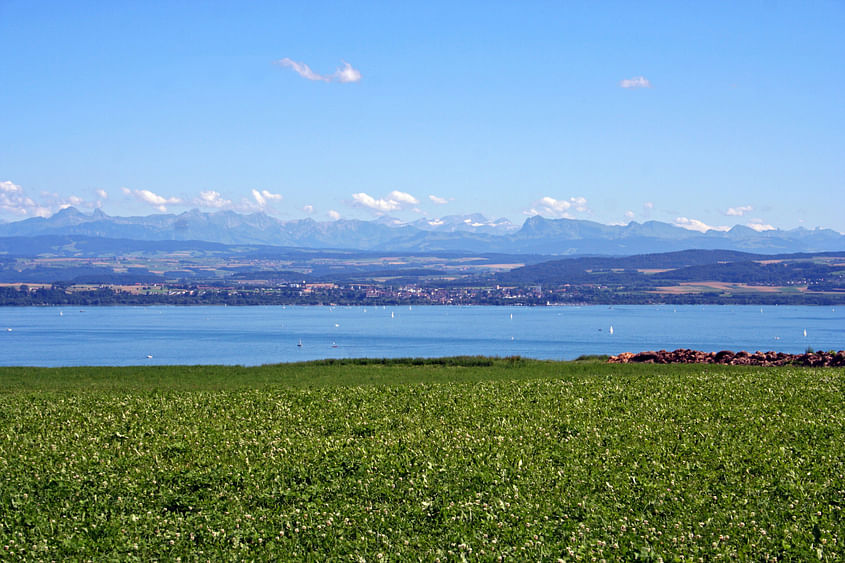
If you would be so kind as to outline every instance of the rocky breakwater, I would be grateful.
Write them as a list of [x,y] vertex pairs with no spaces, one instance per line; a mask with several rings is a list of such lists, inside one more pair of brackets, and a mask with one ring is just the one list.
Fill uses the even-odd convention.
[[790,354],[779,352],[757,352],[751,353],[744,351],[735,352],[727,350],[716,352],[704,352],[696,350],[680,349],[672,351],[661,350],[636,353],[623,353],[609,358],[608,363],[650,363],[657,364],[690,363],[733,365],[777,366],[792,365],[819,367],[845,367],[845,351],[831,352],[809,352],[802,354]]

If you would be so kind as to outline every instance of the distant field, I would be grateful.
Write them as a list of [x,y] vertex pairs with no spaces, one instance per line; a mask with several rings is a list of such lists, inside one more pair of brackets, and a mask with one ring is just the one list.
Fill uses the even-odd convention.
[[594,362],[544,362],[513,359],[459,358],[432,361],[332,362],[253,367],[0,368],[0,560],[114,559],[119,560],[405,560],[674,560],[841,560],[845,555],[845,370],[687,365],[611,365]]
[[682,282],[675,286],[662,286],[655,289],[653,293],[676,295],[689,294],[696,294],[712,292],[721,293],[727,292],[732,293],[748,294],[763,293],[769,294],[776,293],[785,293],[792,294],[806,292],[808,286],[777,286],[751,285],[743,283],[735,283],[712,281],[705,281],[701,282]]

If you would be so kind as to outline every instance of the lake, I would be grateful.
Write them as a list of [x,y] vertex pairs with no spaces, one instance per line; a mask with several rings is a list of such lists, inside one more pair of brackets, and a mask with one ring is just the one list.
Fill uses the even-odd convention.
[[801,352],[807,349],[845,349],[845,308],[792,306],[660,306],[508,307],[375,306],[333,307],[234,307],[212,306],[176,307],[171,306],[62,308],[58,307],[0,308],[0,365],[30,365],[35,366],[193,364],[255,365],[329,358],[376,357],[434,357],[458,355],[518,355],[529,358],[568,360],[584,354],[612,354],[662,349],[691,348],[707,351],[731,350]]

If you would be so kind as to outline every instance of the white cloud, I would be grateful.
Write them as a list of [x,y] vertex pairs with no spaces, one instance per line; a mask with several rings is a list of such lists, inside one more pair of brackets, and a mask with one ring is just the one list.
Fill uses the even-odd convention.
[[395,201],[397,201],[401,204],[406,204],[417,205],[419,202],[415,197],[410,194],[395,190],[388,195],[388,199]]
[[307,64],[295,61],[287,57],[276,61],[273,63],[293,70],[302,77],[314,81],[349,83],[359,82],[362,77],[361,73],[347,62],[343,61],[343,67],[338,67],[333,74],[326,75],[320,74],[313,71]]
[[88,208],[94,208],[98,206],[97,202],[89,202],[78,196],[74,195],[63,197],[56,193],[42,192],[38,201],[29,196],[21,186],[7,180],[8,181],[0,181],[0,212],[21,217],[48,217],[58,211],[72,206]]
[[355,69],[348,63],[344,61],[344,65],[343,68],[338,68],[332,76],[337,82],[346,83],[354,83],[360,81],[362,77],[361,72]]
[[635,213],[633,211],[629,210],[624,213],[625,217],[630,220],[634,218],[635,217]]
[[540,215],[549,216],[557,218],[572,218],[570,211],[575,211],[582,212],[587,211],[587,200],[583,197],[571,197],[567,200],[560,200],[546,196],[535,202],[534,207],[524,213],[528,215]]
[[428,195],[429,199],[434,203],[438,205],[443,205],[448,203],[448,199],[444,198],[434,195]]
[[651,88],[652,86],[649,80],[642,76],[638,76],[628,79],[624,79],[619,82],[619,86],[623,88],[629,89],[642,88]]
[[38,204],[26,195],[22,187],[10,181],[2,181],[0,184],[0,211],[12,214],[18,216],[38,216],[45,217],[50,215],[50,210]]
[[649,201],[650,202],[644,202],[643,204],[643,208],[647,210],[650,210],[654,208],[654,203]]
[[194,200],[195,204],[200,207],[221,209],[232,207],[232,201],[223,198],[220,193],[214,190],[201,191],[199,197]]
[[96,194],[102,199],[108,199],[108,194],[105,190],[101,189],[96,189]]
[[361,206],[367,207],[381,211],[390,211],[398,208],[398,202],[393,202],[382,199],[377,199],[364,192],[352,194],[354,202]]
[[2,181],[0,184],[0,192],[9,193],[22,193],[22,189],[21,186],[17,185],[10,181]]
[[352,195],[354,204],[372,209],[381,213],[397,210],[420,203],[415,197],[410,194],[395,190],[383,198],[375,198],[364,192],[356,193]]
[[777,230],[773,225],[763,223],[763,219],[755,218],[750,220],[750,222],[746,224],[746,226],[758,232],[770,231],[771,230]]
[[303,211],[310,215],[314,213],[314,206],[309,204],[302,207]]
[[721,231],[727,231],[731,228],[727,226],[714,226],[708,225],[703,222],[702,221],[685,217],[679,217],[674,220],[674,225],[686,229],[704,233],[710,230]]
[[167,212],[167,205],[180,205],[184,203],[182,199],[174,197],[168,198],[145,189],[135,190],[124,187],[121,189],[124,194],[130,195],[140,202],[150,205],[160,212]]
[[260,190],[252,189],[251,192],[255,203],[254,205],[260,210],[265,210],[268,206],[270,201],[279,201],[284,197],[280,194],[272,193],[266,190]]
[[335,210],[328,210],[327,214],[331,220],[338,220],[341,218],[341,214]]
[[752,211],[753,207],[749,205],[745,206],[742,206],[729,208],[725,211],[725,215],[732,216],[742,216]]
[[199,196],[192,199],[192,203],[201,208],[210,208],[224,210],[232,210],[243,213],[264,212],[273,212],[271,202],[275,201],[279,201],[283,199],[282,195],[263,190],[252,189],[250,192],[251,197],[243,197],[238,203],[225,198],[218,192],[214,190],[209,190],[200,192]]

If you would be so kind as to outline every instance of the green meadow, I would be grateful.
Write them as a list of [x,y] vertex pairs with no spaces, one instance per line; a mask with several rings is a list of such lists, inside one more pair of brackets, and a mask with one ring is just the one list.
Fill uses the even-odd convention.
[[335,361],[254,367],[0,368],[0,560],[247,560],[428,561],[493,560],[674,561],[734,559],[758,561],[839,561],[845,556],[845,370],[694,365],[611,365],[595,361],[546,362],[518,359],[454,358],[441,360]]

